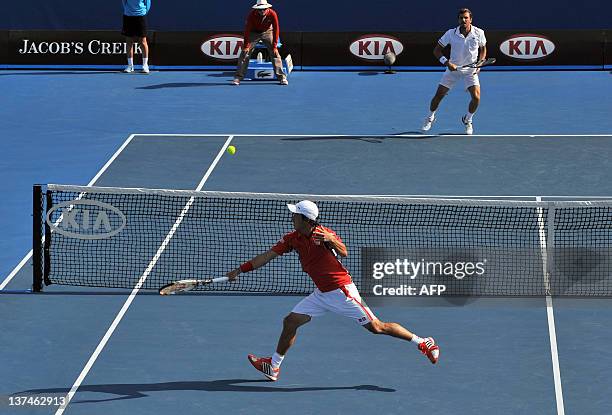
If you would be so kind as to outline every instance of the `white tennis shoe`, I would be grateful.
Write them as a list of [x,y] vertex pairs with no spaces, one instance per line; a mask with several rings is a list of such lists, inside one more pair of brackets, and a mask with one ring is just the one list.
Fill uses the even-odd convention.
[[434,121],[435,121],[435,116],[428,116],[425,120],[421,128],[422,131],[425,132],[430,130]]
[[147,74],[151,73],[150,72],[149,66],[147,65],[143,65],[142,69],[142,73]]
[[470,121],[466,121],[466,116],[465,114],[462,118],[462,123],[464,124],[465,128],[465,134],[470,135],[474,134],[473,133],[473,124],[471,120]]
[[125,73],[133,73],[134,71],[134,67],[129,65],[130,66],[126,66],[123,71]]

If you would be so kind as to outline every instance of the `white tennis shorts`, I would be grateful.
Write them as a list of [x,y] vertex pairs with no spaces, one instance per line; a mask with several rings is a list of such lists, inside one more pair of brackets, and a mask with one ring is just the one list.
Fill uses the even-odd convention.
[[293,308],[292,312],[307,315],[314,317],[320,316],[329,311],[353,319],[360,325],[364,325],[369,323],[376,318],[372,312],[362,299],[355,285],[351,283],[342,288],[327,292],[322,292],[317,289],[307,297],[302,300]]
[[480,86],[478,75],[473,68],[469,68],[465,69],[460,69],[456,71],[451,71],[448,69],[445,71],[440,81],[440,85],[443,85],[451,90],[458,81],[462,80],[466,90],[472,86]]

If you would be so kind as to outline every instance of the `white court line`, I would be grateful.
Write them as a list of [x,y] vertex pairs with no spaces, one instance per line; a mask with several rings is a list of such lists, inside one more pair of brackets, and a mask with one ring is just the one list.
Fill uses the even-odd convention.
[[[57,410],[55,415],[62,415],[71,400],[90,370],[124,316],[145,281],[161,256],[195,200],[193,195],[182,210],[179,216],[168,234],[149,263],[146,269],[107,331],[93,353],[68,393],[64,402]],[[195,190],[199,191],[201,190],[228,147],[234,137],[230,135],[203,177]]]
[[559,358],[558,355],[556,334],[553,305],[551,296],[547,296],[546,299],[547,314],[549,330],[550,344],[554,378],[555,389],[557,409],[557,415],[565,415],[562,386],[560,372]]
[[[137,134],[131,134],[113,155],[91,180],[87,185],[88,187],[94,185],[101,176],[110,166],[114,161],[133,139]],[[31,249],[28,253],[5,279],[0,285],[0,291],[2,291],[10,282],[30,259],[33,255],[33,251]]]
[[[355,134],[173,134],[137,133],[136,136],[163,137],[217,137],[222,136],[245,137],[336,137],[348,137],[346,138],[357,137],[365,138],[372,137],[416,137],[426,138],[433,137],[468,137],[463,134],[361,134],[363,135]],[[612,137],[612,134],[480,134],[476,134],[469,137],[529,137],[533,138],[538,137]]]
[[[545,224],[542,208],[537,208],[538,214],[538,223],[540,243],[542,250],[543,267],[544,277],[544,282],[547,293],[546,298],[546,305],[550,344],[556,400],[557,411],[557,415],[564,415],[564,405],[557,344],[553,305],[552,298],[550,294],[550,277],[548,263],[548,243],[544,225]],[[541,202],[542,197],[536,197],[536,202]],[[549,215],[548,219],[550,222],[551,218]]]

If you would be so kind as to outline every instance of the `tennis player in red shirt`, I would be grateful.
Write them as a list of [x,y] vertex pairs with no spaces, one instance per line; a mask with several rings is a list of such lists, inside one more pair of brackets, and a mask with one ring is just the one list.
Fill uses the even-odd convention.
[[278,17],[271,4],[266,0],[258,0],[247,17],[244,33],[244,40],[243,49],[239,58],[233,84],[239,85],[246,73],[248,66],[250,57],[254,49],[254,45],[261,40],[264,44],[269,52],[269,56],[273,57],[272,61],[275,73],[281,85],[288,85],[287,79],[282,69],[282,60],[277,47],[280,33]]
[[303,269],[312,279],[316,286],[314,292],[299,302],[283,320],[283,329],[275,352],[272,357],[259,357],[248,355],[249,362],[270,380],[276,381],[279,376],[281,363],[286,353],[295,341],[297,329],[310,321],[312,317],[320,316],[329,311],[353,319],[373,334],[385,334],[415,343],[420,351],[434,364],[438,361],[439,349],[432,337],[420,338],[397,323],[379,321],[363,301],[347,270],[337,256],[346,257],[348,253],[346,246],[334,231],[317,223],[319,211],[315,203],[305,200],[294,205],[288,203],[288,207],[292,214],[292,220],[295,231],[287,234],[268,251],[257,256],[225,275],[232,281],[240,274],[262,267],[276,257],[293,251],[297,251]]

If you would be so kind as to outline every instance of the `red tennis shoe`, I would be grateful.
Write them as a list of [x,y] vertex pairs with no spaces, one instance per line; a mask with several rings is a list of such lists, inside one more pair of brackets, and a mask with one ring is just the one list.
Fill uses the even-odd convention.
[[264,357],[260,358],[249,353],[248,358],[249,362],[253,365],[254,368],[266,376],[269,380],[273,381],[277,380],[280,372],[280,368],[274,369],[272,366],[271,357]]
[[424,338],[424,341],[419,344],[418,348],[422,353],[428,357],[432,364],[436,364],[438,360],[439,356],[439,348],[432,337]]

